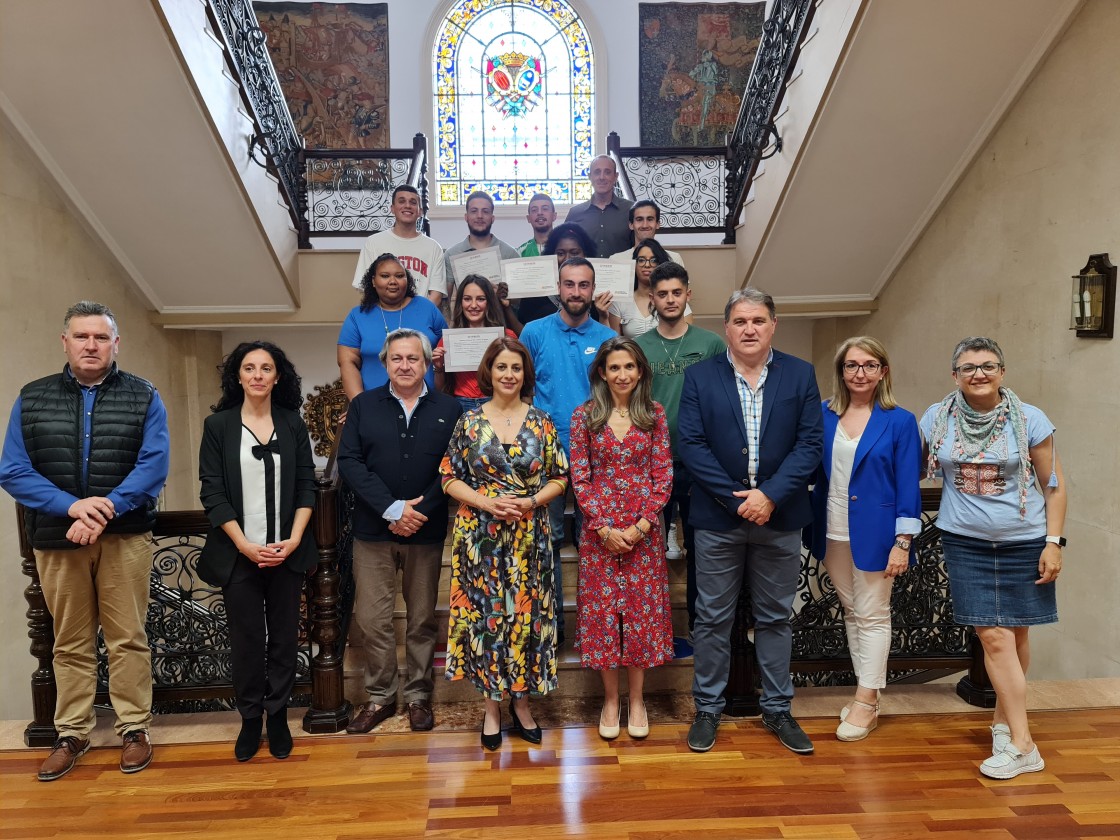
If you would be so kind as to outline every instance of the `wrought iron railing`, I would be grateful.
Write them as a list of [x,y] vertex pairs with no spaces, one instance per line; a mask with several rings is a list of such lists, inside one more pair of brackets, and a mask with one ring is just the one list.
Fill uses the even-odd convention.
[[719,147],[622,147],[619,135],[612,131],[607,135],[607,151],[615,160],[619,170],[621,195],[630,200],[651,199],[657,203],[661,214],[661,231],[666,232],[721,232],[725,229],[724,220],[726,173],[726,148]]
[[[972,628],[957,624],[953,618],[948,581],[935,517],[940,501],[940,488],[922,490],[922,530],[915,539],[917,562],[894,582],[891,601],[892,639],[888,667],[888,681],[910,681],[918,671],[970,671],[957,685],[957,693],[970,704],[991,707],[995,698],[985,670],[982,649]],[[791,667],[796,685],[850,685],[855,684],[841,608],[835,589],[820,563],[804,551],[794,610]],[[751,634],[750,588],[744,584],[737,606],[735,626],[732,635],[732,674],[728,689],[728,713],[742,715],[759,713],[756,692],[759,677]]]
[[[774,122],[787,81],[796,63],[803,37],[816,5],[815,0],[773,0],[772,12],[763,25],[763,33],[734,130],[729,138],[727,150],[725,243],[732,244],[735,240],[735,227],[759,162],[782,149],[781,140]],[[764,154],[772,136],[774,140],[772,153]]]
[[[152,657],[153,681],[153,711],[160,713],[230,708],[233,694],[228,633],[221,591],[200,581],[197,575],[197,562],[209,524],[201,510],[158,513],[154,536],[151,597],[146,626]],[[305,586],[295,698],[312,695],[302,726],[310,732],[334,732],[345,726],[351,712],[343,692],[343,641],[336,556],[338,511],[336,490],[329,481],[319,480],[312,526],[319,549],[319,565]],[[56,735],[53,723],[56,695],[53,668],[53,622],[44,600],[31,546],[23,529],[23,510],[17,507],[23,572],[32,580],[25,591],[31,652],[39,664],[32,676],[32,703],[34,719],[24,731],[27,746],[51,746]],[[97,702],[108,702],[108,669],[103,644],[99,649]]]
[[[297,231],[302,232],[305,227],[303,209],[305,202],[301,192],[300,156],[303,146],[303,139],[297,132],[268,51],[265,34],[260,28],[250,0],[206,0],[206,12],[214,31],[224,42],[227,65],[234,79],[238,82],[249,114],[254,124],[255,132],[249,143],[248,155],[275,175]],[[258,157],[258,148],[264,153]]]
[[[306,229],[304,237],[369,235],[392,227],[394,220],[390,210],[392,194],[397,185],[409,184],[418,190],[421,201],[421,227],[425,234],[431,233],[427,214],[429,203],[427,175],[427,142],[424,134],[416,133],[411,149],[366,150],[362,149],[305,149],[301,158],[301,178],[304,184]],[[310,247],[310,241],[301,241],[301,247]]]

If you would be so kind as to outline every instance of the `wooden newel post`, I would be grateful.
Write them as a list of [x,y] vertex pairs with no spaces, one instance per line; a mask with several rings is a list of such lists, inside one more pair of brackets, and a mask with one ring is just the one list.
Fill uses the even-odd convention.
[[312,693],[311,705],[303,719],[303,730],[313,734],[331,733],[341,731],[349,721],[352,705],[345,699],[343,659],[344,642],[342,638],[337,549],[337,489],[331,480],[321,477],[316,480],[316,506],[312,520],[319,556],[319,564],[313,579],[309,609],[311,626],[311,640],[318,647],[311,661]]
[[968,637],[971,660],[967,674],[956,684],[956,694],[971,705],[983,708],[994,708],[996,704],[996,694],[986,670],[985,656],[981,641],[973,628],[969,628]]
[[32,580],[24,591],[28,605],[27,616],[31,655],[38,661],[38,668],[32,673],[31,684],[33,719],[24,730],[24,742],[29,747],[51,747],[58,736],[53,721],[56,704],[56,686],[53,668],[53,620],[44,599],[35,561],[34,553],[24,527],[24,507],[16,504],[22,572]]
[[757,715],[762,713],[756,688],[758,681],[758,670],[755,647],[749,636],[752,620],[752,615],[749,585],[745,574],[736,606],[735,619],[730,638],[731,657],[728,684],[725,692],[726,704],[724,711],[728,715],[740,717]]

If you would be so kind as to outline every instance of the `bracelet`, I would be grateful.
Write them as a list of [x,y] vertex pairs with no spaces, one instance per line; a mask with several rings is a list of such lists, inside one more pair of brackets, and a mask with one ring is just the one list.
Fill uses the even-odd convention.
[[537,498],[536,494],[533,494],[529,497],[531,502],[531,509],[535,509],[538,505]]

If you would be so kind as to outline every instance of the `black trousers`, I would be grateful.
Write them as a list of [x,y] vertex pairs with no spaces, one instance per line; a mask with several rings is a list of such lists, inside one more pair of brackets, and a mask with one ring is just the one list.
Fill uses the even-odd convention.
[[286,708],[295,680],[298,645],[299,611],[304,575],[292,571],[285,565],[261,569],[243,556],[239,556],[229,583],[223,589],[230,637],[232,678],[238,711],[244,719],[258,717],[266,710],[270,715]]

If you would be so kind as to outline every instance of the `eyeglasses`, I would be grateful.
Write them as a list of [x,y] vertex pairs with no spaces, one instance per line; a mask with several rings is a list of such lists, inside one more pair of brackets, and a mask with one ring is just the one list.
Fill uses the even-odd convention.
[[978,371],[982,371],[987,377],[995,374],[1003,369],[1004,365],[994,362],[987,362],[980,365],[965,363],[953,369],[954,372],[969,378],[974,377]]
[[850,375],[854,375],[857,371],[862,370],[869,376],[874,376],[885,366],[881,364],[873,361],[861,364],[849,361],[844,363],[842,367],[845,374]]
[[655,266],[659,264],[657,259],[654,257],[647,258],[643,257],[637,257],[636,262],[640,265]]

